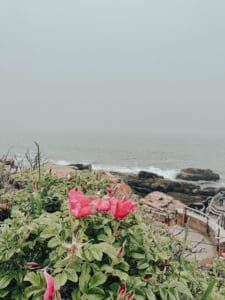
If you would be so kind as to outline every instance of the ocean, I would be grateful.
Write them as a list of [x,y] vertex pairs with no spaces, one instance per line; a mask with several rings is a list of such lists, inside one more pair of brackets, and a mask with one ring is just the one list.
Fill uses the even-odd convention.
[[109,135],[81,134],[65,132],[50,133],[44,132],[40,133],[6,132],[0,132],[0,157],[9,151],[9,156],[16,156],[18,160],[22,159],[28,150],[32,155],[36,150],[33,140],[39,143],[43,159],[59,164],[80,163],[91,163],[94,169],[103,169],[136,173],[141,170],[144,170],[156,173],[170,179],[175,179],[177,173],[183,168],[191,167],[198,168],[209,168],[220,174],[221,180],[217,183],[212,185],[225,186],[225,140],[217,138],[177,137],[158,137],[147,135]]

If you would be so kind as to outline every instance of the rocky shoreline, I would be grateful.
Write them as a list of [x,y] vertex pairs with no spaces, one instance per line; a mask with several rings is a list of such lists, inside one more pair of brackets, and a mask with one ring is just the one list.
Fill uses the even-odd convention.
[[[141,201],[146,203],[150,200],[154,202],[153,206],[160,208],[166,207],[165,202],[164,204],[166,198],[168,201],[168,207],[172,200],[175,204],[181,203],[186,205],[195,207],[200,209],[204,206],[206,206],[210,198],[215,196],[219,191],[225,191],[225,187],[202,187],[198,181],[203,180],[211,182],[219,180],[219,174],[214,173],[212,170],[208,169],[184,169],[178,175],[176,180],[167,179],[154,173],[144,171],[140,171],[138,174],[121,172],[109,171],[102,170],[93,172],[103,172],[108,176],[110,176],[114,189],[115,195],[124,194],[128,195],[132,193],[136,194],[140,198],[145,200]],[[66,165],[64,166],[52,164],[48,164],[44,167],[60,177],[67,176],[70,172],[74,172],[76,170],[83,171],[92,169],[91,165],[77,164]],[[179,178],[188,173],[191,176],[186,180]],[[189,181],[191,177],[192,181]],[[193,182],[194,178],[196,182]]]
[[[203,187],[199,182],[199,180],[217,181],[221,177],[209,169],[198,169],[191,168],[182,170],[175,180],[168,179],[151,172],[141,171],[138,174],[121,172],[109,171],[102,170],[92,172],[100,172],[110,177],[110,181],[112,182],[113,192],[115,196],[118,196],[124,194],[128,196],[132,194],[137,195],[141,203],[148,204],[153,207],[164,210],[170,210],[170,206],[174,208],[177,205],[187,205],[196,208],[202,209],[203,207],[207,207],[209,200],[221,191],[225,191],[225,187]],[[91,172],[92,167],[89,163],[88,165],[82,164],[59,165],[51,163],[48,163],[43,166],[47,171],[59,177],[65,177],[76,171],[82,172],[87,170]],[[12,161],[8,161],[0,162],[0,164],[5,164],[9,172],[15,172],[15,167]],[[20,184],[15,182],[15,185]]]

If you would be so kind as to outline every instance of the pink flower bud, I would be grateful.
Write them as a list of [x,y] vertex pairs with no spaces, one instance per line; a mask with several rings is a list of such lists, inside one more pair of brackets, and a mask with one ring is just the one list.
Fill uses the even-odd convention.
[[130,291],[126,294],[125,299],[126,300],[132,300],[134,296],[134,292],[132,291]]
[[47,286],[45,290],[44,299],[45,300],[51,300],[55,293],[54,280],[54,278],[50,275],[48,274],[46,270],[45,269],[44,273]]
[[27,262],[26,265],[29,269],[35,269],[40,267],[40,264],[35,262]]
[[113,191],[112,188],[107,188],[107,192],[108,194],[112,194]]
[[126,288],[125,284],[121,284],[118,292],[118,296],[125,296],[126,292]]

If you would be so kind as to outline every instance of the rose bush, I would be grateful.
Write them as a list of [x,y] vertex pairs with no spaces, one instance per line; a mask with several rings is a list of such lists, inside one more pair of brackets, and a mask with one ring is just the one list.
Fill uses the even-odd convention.
[[[7,198],[7,206],[10,210],[10,217],[1,222],[0,233],[0,298],[8,300],[38,299],[107,300],[142,300],[147,299],[154,300],[161,299],[165,300],[192,299],[224,299],[225,293],[225,286],[223,276],[225,268],[222,257],[211,269],[199,270],[195,261],[186,260],[186,241],[180,242],[173,238],[158,225],[154,225],[150,215],[145,214],[132,199],[117,199],[106,189],[111,188],[108,179],[97,174],[89,172],[76,173],[69,178],[59,179],[43,172],[41,178],[34,190],[34,184],[37,180],[37,175],[26,170],[22,175],[16,175],[22,186],[19,191],[11,190],[1,190],[1,198],[3,202]],[[46,209],[47,197],[50,201],[52,209]],[[53,199],[58,199],[56,204]]]

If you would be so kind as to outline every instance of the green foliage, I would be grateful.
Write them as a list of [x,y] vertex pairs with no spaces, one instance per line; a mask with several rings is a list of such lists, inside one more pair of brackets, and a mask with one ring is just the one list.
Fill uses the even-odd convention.
[[[140,300],[145,299],[153,300],[224,299],[225,291],[224,277],[225,264],[222,260],[209,270],[199,270],[195,261],[190,261],[185,258],[186,240],[180,242],[168,235],[163,229],[145,221],[139,212],[131,214],[121,221],[114,219],[108,214],[97,214],[81,219],[74,218],[70,216],[67,200],[68,190],[75,187],[90,195],[105,194],[109,183],[108,179],[93,172],[74,173],[71,180],[57,178],[40,170],[41,174],[32,172],[28,169],[21,174],[14,176],[14,180],[18,180],[23,188],[2,194],[2,199],[8,199],[11,210],[11,217],[2,222],[0,229],[0,299],[12,300],[35,299],[42,299],[46,285],[43,271],[46,267],[55,279],[55,288],[62,299],[91,299],[114,300],[127,298],[118,298],[118,291],[121,284],[126,284],[126,292],[134,291],[134,299]],[[32,267],[28,262],[37,262],[40,266]]]

